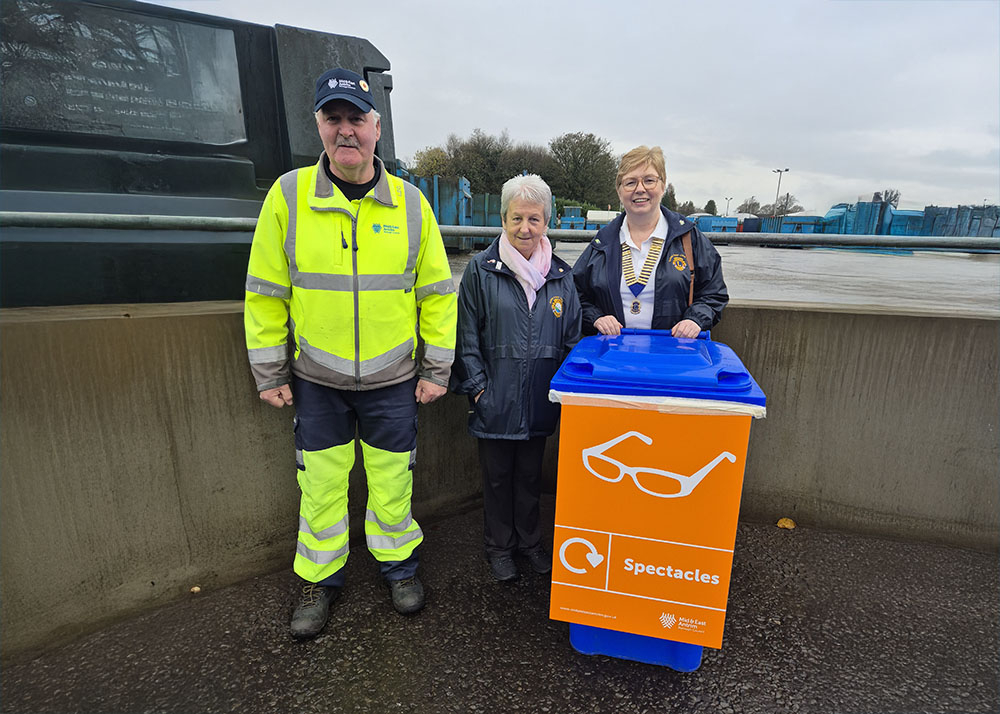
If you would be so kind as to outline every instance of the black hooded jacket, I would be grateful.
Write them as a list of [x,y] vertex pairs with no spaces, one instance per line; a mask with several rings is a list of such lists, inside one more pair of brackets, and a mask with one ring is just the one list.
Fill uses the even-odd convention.
[[[547,280],[537,293],[534,306],[530,310],[523,289],[512,271],[500,261],[498,239],[467,264],[459,289],[457,340],[450,385],[453,391],[470,396],[469,432],[477,438],[522,439],[553,434],[560,408],[548,400],[549,383],[565,357],[580,338],[581,320],[580,305],[569,264],[553,254]],[[477,403],[472,399],[481,390],[485,390]]]

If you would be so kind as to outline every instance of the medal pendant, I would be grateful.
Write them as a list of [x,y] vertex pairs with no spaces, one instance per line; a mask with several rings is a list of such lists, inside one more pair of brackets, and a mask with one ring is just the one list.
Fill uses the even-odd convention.
[[637,299],[632,301],[631,306],[631,314],[640,314],[641,305],[640,301]]

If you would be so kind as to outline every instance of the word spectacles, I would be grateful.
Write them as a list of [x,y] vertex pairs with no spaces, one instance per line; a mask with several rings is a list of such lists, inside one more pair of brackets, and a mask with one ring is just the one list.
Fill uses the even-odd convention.
[[[658,185],[661,178],[657,177],[648,176],[641,179],[642,184],[645,189],[650,190],[654,188]],[[621,185],[626,191],[633,191],[639,186],[640,179],[630,178],[623,181]]]

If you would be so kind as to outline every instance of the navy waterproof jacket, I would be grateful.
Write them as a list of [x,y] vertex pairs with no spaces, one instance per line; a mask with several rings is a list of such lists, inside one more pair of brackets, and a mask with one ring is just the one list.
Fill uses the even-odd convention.
[[[564,358],[580,338],[581,310],[570,266],[553,254],[550,270],[530,310],[522,287],[511,270],[499,260],[499,238],[467,264],[459,289],[457,342],[450,384],[452,391],[470,396],[469,433],[478,438],[522,440],[552,434],[558,421],[559,406],[548,401],[549,384]],[[485,390],[477,403],[473,398],[481,390]]]
[[[655,272],[655,287],[652,329],[669,330],[682,319],[691,319],[706,331],[718,323],[722,311],[729,299],[721,268],[721,258],[713,245],[695,226],[694,222],[661,206],[660,210],[666,218],[668,230],[663,252]],[[600,230],[577,260],[573,269],[574,279],[580,298],[583,314],[583,334],[596,334],[594,322],[603,315],[614,315],[622,325],[626,325],[620,290],[622,272],[620,230],[625,217],[624,212]],[[682,235],[690,232],[695,266],[695,286],[693,304],[688,306],[690,279],[682,243]],[[641,266],[636,266],[637,274]]]

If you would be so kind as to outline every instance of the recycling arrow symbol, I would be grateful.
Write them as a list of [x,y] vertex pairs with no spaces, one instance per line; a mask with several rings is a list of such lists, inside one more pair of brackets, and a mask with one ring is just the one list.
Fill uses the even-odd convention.
[[586,554],[586,559],[589,563],[591,568],[595,568],[603,562],[604,556],[600,554],[592,543],[584,538],[575,537],[565,540],[559,550],[559,557],[562,564],[565,568],[571,572],[579,574],[583,574],[587,572],[587,568],[576,568],[568,563],[566,557],[566,550],[571,544],[578,543],[585,545],[588,550]]

